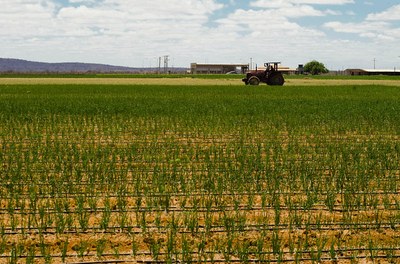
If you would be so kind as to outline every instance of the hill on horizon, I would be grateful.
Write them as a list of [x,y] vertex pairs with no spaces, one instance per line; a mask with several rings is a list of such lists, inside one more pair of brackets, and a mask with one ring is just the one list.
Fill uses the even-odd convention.
[[[50,63],[31,61],[19,59],[5,58],[0,58],[0,73],[139,73],[156,72],[160,69],[156,68],[136,68],[132,67],[116,66],[104,64],[86,63],[72,62]],[[169,68],[169,71],[174,72],[178,72],[187,70],[184,68]],[[163,68],[160,70],[163,71]]]

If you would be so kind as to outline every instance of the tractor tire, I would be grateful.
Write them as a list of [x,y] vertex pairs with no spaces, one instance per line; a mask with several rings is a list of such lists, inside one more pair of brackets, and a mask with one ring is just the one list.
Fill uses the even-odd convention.
[[248,84],[251,85],[259,85],[260,81],[260,79],[256,76],[251,76],[248,80]]
[[268,76],[267,83],[268,85],[281,86],[283,85],[285,81],[281,72],[273,72]]

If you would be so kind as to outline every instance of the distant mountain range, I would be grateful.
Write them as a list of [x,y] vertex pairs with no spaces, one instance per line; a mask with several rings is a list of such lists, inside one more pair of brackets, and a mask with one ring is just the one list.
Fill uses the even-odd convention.
[[[0,73],[152,73],[160,71],[158,68],[138,68],[118,66],[109,65],[103,64],[81,63],[73,62],[53,63],[49,63],[30,61],[17,59],[5,58],[0,58]],[[169,68],[168,70],[171,72],[183,72],[187,70],[186,68]],[[161,73],[165,70],[161,68]]]

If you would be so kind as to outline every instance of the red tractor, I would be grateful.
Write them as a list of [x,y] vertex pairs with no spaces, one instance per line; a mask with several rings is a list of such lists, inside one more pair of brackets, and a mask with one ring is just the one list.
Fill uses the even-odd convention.
[[274,85],[281,86],[283,85],[285,81],[281,72],[279,72],[278,67],[279,63],[281,62],[267,62],[269,63],[264,63],[265,69],[266,67],[265,71],[255,71],[249,72],[247,73],[245,78],[241,80],[247,85],[257,85],[261,82],[265,83],[269,85]]

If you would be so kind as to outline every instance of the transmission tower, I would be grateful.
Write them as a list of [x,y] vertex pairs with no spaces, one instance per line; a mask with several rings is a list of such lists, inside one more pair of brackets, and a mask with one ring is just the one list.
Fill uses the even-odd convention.
[[162,58],[164,58],[164,72],[165,74],[168,73],[168,69],[169,55],[166,55]]

